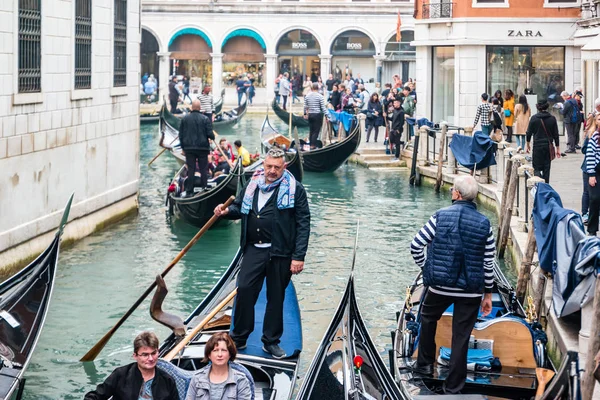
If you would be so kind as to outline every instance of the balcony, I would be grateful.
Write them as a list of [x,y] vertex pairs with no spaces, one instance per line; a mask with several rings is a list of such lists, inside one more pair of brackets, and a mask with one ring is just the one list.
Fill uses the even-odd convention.
[[582,0],[581,9],[581,19],[577,21],[577,25],[582,28],[591,28],[600,26],[600,0]]
[[422,19],[447,18],[452,18],[453,14],[453,7],[455,3],[443,2],[438,3],[424,3],[422,6]]

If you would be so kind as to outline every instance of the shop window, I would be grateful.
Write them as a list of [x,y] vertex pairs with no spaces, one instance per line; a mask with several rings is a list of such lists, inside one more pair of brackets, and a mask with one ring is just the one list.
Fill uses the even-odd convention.
[[18,52],[18,93],[30,93],[41,92],[41,0],[19,0]]
[[74,85],[75,89],[91,89],[91,83],[92,38],[92,0],[76,0],[75,9],[75,51],[74,55],[75,63],[75,80]]
[[454,60],[455,49],[452,45],[445,47],[433,47],[433,58],[432,79],[433,83],[432,104],[432,116],[433,122],[438,123],[444,120],[454,125],[454,108],[455,80],[455,58]]
[[119,87],[126,86],[127,65],[126,61],[127,57],[127,0],[114,0],[114,34],[113,63],[114,67],[113,74],[113,87]]

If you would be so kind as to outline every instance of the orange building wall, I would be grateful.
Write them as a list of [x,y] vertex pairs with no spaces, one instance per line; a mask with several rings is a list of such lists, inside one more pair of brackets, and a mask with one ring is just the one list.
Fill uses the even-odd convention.
[[[539,18],[543,17],[556,18],[576,18],[580,17],[580,11],[579,7],[569,8],[543,8],[544,0],[509,0],[510,8],[472,8],[472,0],[454,0],[453,13],[453,18],[486,17],[509,18]],[[416,15],[415,19],[422,19],[422,4],[429,4],[430,0],[415,0]]]

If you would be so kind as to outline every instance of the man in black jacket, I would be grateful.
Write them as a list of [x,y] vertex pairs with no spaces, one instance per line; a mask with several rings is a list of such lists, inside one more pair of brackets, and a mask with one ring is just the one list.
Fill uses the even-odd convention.
[[133,356],[136,362],[115,369],[107,379],[94,390],[85,395],[84,400],[105,400],[111,398],[115,400],[135,400],[148,398],[154,400],[178,400],[178,394],[176,384],[172,377],[157,368],[159,340],[153,332],[143,332],[134,339],[134,351]]
[[229,208],[221,210],[222,205],[215,207],[215,214],[233,220],[242,219],[240,245],[243,250],[243,259],[237,282],[237,296],[233,317],[234,328],[231,336],[234,340],[238,349],[244,349],[248,338],[254,329],[254,308],[266,276],[267,304],[264,319],[262,340],[263,350],[278,359],[286,357],[286,352],[278,345],[283,332],[283,307],[285,291],[293,274],[298,274],[303,270],[310,232],[310,213],[305,189],[285,167],[285,153],[279,149],[270,149],[264,162],[264,170],[258,170]]
[[209,139],[214,140],[215,138],[212,128],[212,124],[211,120],[200,112],[200,100],[194,99],[192,103],[192,112],[183,118],[180,126],[179,137],[181,147],[186,158],[186,162],[188,173],[188,178],[185,184],[185,191],[187,196],[192,196],[194,189],[194,178],[196,170],[196,163],[197,161],[201,175],[201,187],[206,189],[208,176],[208,155],[210,151]]
[[177,105],[180,97],[179,93],[176,87],[177,85],[178,80],[176,76],[173,76],[171,81],[168,86],[169,90],[169,95],[170,109],[171,113],[175,114],[176,113],[180,113],[177,109]]
[[399,161],[400,148],[403,143],[401,139],[403,131],[405,119],[404,111],[401,105],[401,101],[397,97],[393,102],[393,112],[387,116],[389,121],[391,122],[390,137],[390,141],[395,147],[395,155],[394,159]]

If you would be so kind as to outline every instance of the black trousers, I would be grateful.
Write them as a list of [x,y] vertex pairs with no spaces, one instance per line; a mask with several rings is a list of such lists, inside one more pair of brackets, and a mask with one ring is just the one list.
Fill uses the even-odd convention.
[[281,95],[282,99],[283,97],[283,102],[282,106],[283,110],[286,110],[286,108],[288,96],[284,95]]
[[291,258],[270,257],[270,248],[258,248],[251,244],[247,244],[244,250],[242,263],[237,281],[238,286],[234,314],[234,327],[231,337],[237,343],[245,343],[254,329],[255,312],[254,308],[266,276],[267,302],[264,318],[262,342],[266,344],[278,344],[283,333],[283,306],[285,295],[285,291],[291,279]]
[[207,188],[208,172],[208,151],[185,151],[186,163],[188,171],[188,176],[185,182],[185,189],[188,194],[193,193],[195,177],[196,167],[196,162],[198,163],[200,174],[201,172],[201,188]]
[[417,364],[421,366],[434,364],[437,347],[435,341],[437,323],[446,309],[452,304],[454,305],[452,328],[452,340],[449,373],[444,385],[446,393],[456,393],[464,387],[467,374],[467,353],[470,336],[476,322],[482,298],[464,298],[439,295],[428,291],[421,307],[421,327],[417,360]]
[[575,146],[577,141],[576,136],[578,136],[578,133],[576,131],[577,124],[573,123],[564,123],[567,135],[567,150],[571,151],[575,151]]
[[403,143],[401,139],[402,135],[402,132],[397,130],[392,130],[389,132],[390,138],[390,143],[392,143],[395,147],[395,158],[399,158],[400,154],[400,150],[401,146]]
[[178,100],[170,100],[170,112],[174,114],[177,113],[177,108]]
[[546,181],[544,182],[549,184],[550,176],[550,170],[551,164],[549,164],[540,169],[535,169],[534,167],[534,176],[539,177],[545,180]]
[[[589,217],[587,230],[590,235],[596,235],[599,227],[600,207],[600,182],[598,182],[593,187],[588,185],[589,197]],[[597,180],[600,180],[598,177]]]
[[310,134],[309,136],[310,144],[311,148],[315,148],[318,138],[323,122],[323,115],[320,113],[309,113],[308,116],[309,130]]

